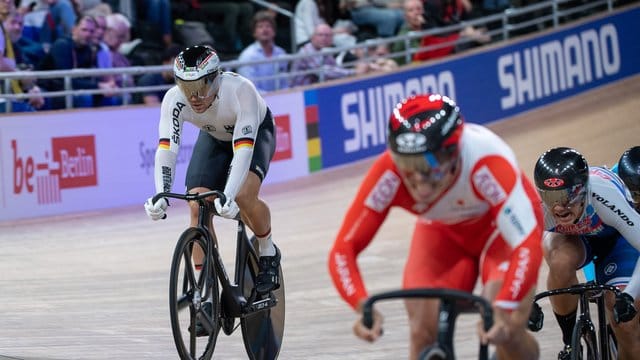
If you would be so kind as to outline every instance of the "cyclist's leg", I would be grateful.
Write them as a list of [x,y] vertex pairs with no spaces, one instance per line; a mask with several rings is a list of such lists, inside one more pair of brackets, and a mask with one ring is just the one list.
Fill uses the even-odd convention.
[[[271,214],[268,205],[262,200],[258,196],[261,185],[261,179],[255,173],[250,171],[236,198],[236,202],[241,210],[242,218],[246,225],[251,229],[258,239],[260,243],[260,251],[261,255],[271,255],[275,254],[275,249],[270,241],[271,225]],[[269,242],[266,243],[259,240],[269,237]],[[264,249],[263,244],[269,247]]]
[[[579,283],[577,275],[577,270],[591,260],[591,255],[581,238],[577,236],[571,236],[555,233],[545,233],[543,244],[544,256],[545,260],[549,267],[547,279],[547,289],[554,289],[568,287]],[[549,298],[554,314],[562,332],[563,345],[570,345],[577,312],[577,296],[573,295],[558,295]]]
[[[434,223],[428,224],[418,221],[415,228],[404,273],[403,288],[435,287],[452,288],[472,292],[477,278],[477,262],[475,258],[469,255],[459,242],[452,239],[453,235],[450,228],[444,225]],[[410,327],[410,359],[416,359],[423,349],[437,340],[437,323],[439,312],[439,300],[426,300],[410,299],[405,301]]]
[[275,152],[274,120],[268,108],[267,112],[256,137],[252,159],[247,177],[236,197],[236,201],[241,211],[243,220],[256,236],[260,244],[260,253],[264,256],[273,256],[276,252],[271,239],[271,217],[270,210],[266,203],[258,197],[262,183],[268,171],[271,160]]
[[[596,278],[599,283],[617,286],[623,290],[630,280],[636,265],[640,252],[628,243],[623,237],[619,236],[616,241],[616,243],[609,253],[600,257],[596,263]],[[607,317],[618,342],[618,359],[624,360],[637,358],[637,354],[640,353],[640,324],[638,317],[626,323],[617,324],[611,320],[613,317],[612,309],[615,302],[615,298],[613,294],[607,293],[606,301]],[[636,299],[635,304],[636,308],[640,308],[640,299]]]
[[280,252],[272,241],[271,228],[271,217],[270,210],[267,204],[258,197],[262,182],[268,171],[270,162],[275,152],[275,144],[274,121],[269,110],[268,110],[256,136],[253,155],[248,175],[236,197],[236,201],[240,209],[244,221],[253,232],[259,242],[260,268],[256,283],[256,287],[259,292],[264,293],[279,288]]

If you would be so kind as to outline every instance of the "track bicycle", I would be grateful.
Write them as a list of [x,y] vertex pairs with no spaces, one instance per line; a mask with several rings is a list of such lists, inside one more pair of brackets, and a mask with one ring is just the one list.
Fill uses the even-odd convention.
[[[542,292],[535,295],[533,306],[528,325],[530,330],[536,332],[541,330],[543,326],[544,314],[537,301],[545,297],[570,294],[579,296],[577,319],[573,329],[571,344],[571,360],[617,360],[617,345],[614,334],[607,322],[605,308],[605,293],[610,292],[617,296],[621,291],[615,286],[602,284],[598,284],[593,280],[566,288],[555,289]],[[597,331],[591,316],[590,304],[595,303],[598,323]]]
[[[480,313],[485,331],[489,330],[493,325],[493,312],[490,302],[484,298],[470,293],[452,289],[438,288],[416,288],[388,291],[371,296],[364,302],[362,323],[368,328],[373,327],[373,306],[377,301],[402,298],[433,298],[441,300],[439,309],[437,341],[422,350],[418,359],[423,360],[455,360],[454,340],[455,326],[458,315],[465,313]],[[488,360],[488,344],[479,344],[478,360]]]
[[[238,317],[246,352],[251,360],[272,360],[278,357],[283,338],[285,315],[285,303],[284,280],[281,267],[279,271],[280,287],[266,294],[258,293],[254,286],[259,269],[259,256],[257,252],[257,240],[254,236],[248,237],[245,225],[238,215],[237,219],[235,265],[233,282],[229,277],[219,252],[217,239],[214,232],[209,230],[207,223],[217,214],[213,202],[206,199],[212,196],[218,196],[224,204],[226,198],[222,192],[214,190],[198,194],[181,194],[166,192],[156,194],[153,198],[154,203],[163,197],[198,202],[199,206],[198,226],[186,228],[179,238],[173,255],[170,272],[169,297],[171,326],[175,344],[181,359],[199,359],[206,360],[212,357],[220,328],[227,335],[231,335],[237,328],[236,321]],[[202,265],[193,263],[192,254],[195,246],[200,248],[204,254]]]

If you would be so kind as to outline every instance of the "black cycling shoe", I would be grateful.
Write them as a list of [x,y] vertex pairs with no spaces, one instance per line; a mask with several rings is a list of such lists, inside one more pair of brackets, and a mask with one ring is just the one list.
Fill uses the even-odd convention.
[[[208,332],[201,322],[199,317],[197,318],[196,319],[195,328],[195,332],[197,337],[202,337],[207,336],[210,334]],[[202,304],[202,311],[210,316],[212,316],[212,303],[207,301]],[[191,332],[193,328],[189,327],[189,331]]]
[[558,360],[569,360],[571,357],[571,353],[572,349],[570,345],[565,345],[563,349],[563,350],[560,351],[558,355]]
[[279,288],[280,284],[279,273],[279,269],[281,257],[281,253],[276,246],[276,254],[273,256],[261,256],[259,259],[259,265],[260,269],[256,279],[256,290],[260,293],[266,293]]

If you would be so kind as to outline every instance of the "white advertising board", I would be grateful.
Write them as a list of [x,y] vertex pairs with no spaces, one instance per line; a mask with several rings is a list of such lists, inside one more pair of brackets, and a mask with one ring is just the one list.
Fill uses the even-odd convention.
[[[98,109],[9,115],[0,117],[0,221],[94,210],[142,203],[154,193],[153,168],[155,151],[158,143],[158,131],[159,107],[133,107],[129,108],[102,108]],[[276,121],[278,146],[266,182],[281,182],[308,174],[308,167],[303,99],[301,92],[266,97]],[[198,130],[190,124],[185,123],[173,191],[183,191],[184,178]]]

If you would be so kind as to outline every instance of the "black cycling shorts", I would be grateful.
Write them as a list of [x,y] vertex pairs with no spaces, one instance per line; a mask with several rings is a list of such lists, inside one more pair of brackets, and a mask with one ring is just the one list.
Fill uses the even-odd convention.
[[[233,147],[231,142],[217,140],[205,131],[200,130],[187,170],[185,183],[188,190],[198,187],[204,187],[213,190],[224,190],[233,156]],[[249,170],[253,172],[263,181],[267,173],[270,162],[275,152],[276,140],[274,129],[274,121],[270,111],[267,107],[267,112],[263,121],[258,130],[254,146],[253,154]]]

